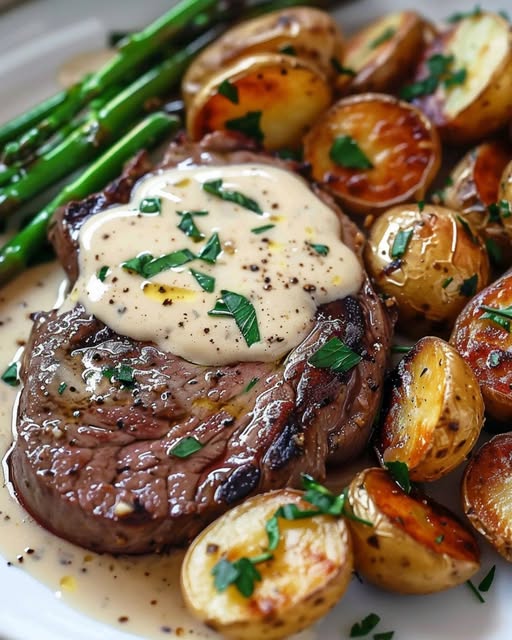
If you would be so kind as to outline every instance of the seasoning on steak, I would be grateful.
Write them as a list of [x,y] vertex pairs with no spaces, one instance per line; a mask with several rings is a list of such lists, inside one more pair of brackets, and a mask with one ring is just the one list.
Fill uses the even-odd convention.
[[[217,516],[248,495],[280,487],[298,485],[302,471],[323,479],[328,461],[339,463],[357,455],[365,445],[381,398],[382,382],[390,344],[391,322],[367,280],[357,295],[320,306],[312,333],[280,363],[240,363],[218,368],[192,364],[147,342],[141,342],[117,334],[79,306],[60,314],[56,311],[37,315],[20,374],[24,383],[18,410],[18,434],[12,457],[12,472],[18,495],[28,510],[46,527],[61,536],[93,550],[117,553],[144,553],[186,543]],[[146,154],[139,154],[119,179],[100,193],[60,210],[49,235],[72,282],[77,277],[77,232],[86,218],[110,205],[128,202],[134,182],[150,169]],[[195,145],[183,140],[172,144],[161,166],[275,161],[228,138],[214,135]],[[313,367],[306,361],[326,340],[336,336],[364,358],[356,367],[341,375]],[[327,196],[320,194],[340,216],[345,242],[360,254],[362,236]],[[174,446],[191,436],[205,446],[186,458],[173,454]],[[121,381],[114,373],[121,363],[127,367]]]

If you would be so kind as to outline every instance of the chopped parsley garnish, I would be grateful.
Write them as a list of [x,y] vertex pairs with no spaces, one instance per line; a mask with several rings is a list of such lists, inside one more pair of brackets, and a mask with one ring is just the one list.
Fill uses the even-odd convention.
[[202,260],[211,264],[214,264],[222,250],[218,234],[216,231],[209,239],[200,252],[197,257]]
[[487,360],[487,364],[490,368],[494,368],[499,366],[500,365],[502,360],[501,358],[501,354],[496,351],[492,351],[494,352],[489,353]]
[[459,288],[459,293],[466,297],[473,297],[476,293],[478,281],[478,274],[473,274],[472,276],[464,280],[463,281]]
[[512,320],[512,305],[507,307],[501,308],[497,308],[484,305],[480,305],[480,309],[486,312],[480,317],[483,319],[488,319],[494,322],[505,329],[506,331],[510,333],[510,320]]
[[474,594],[479,601],[481,603],[485,603],[485,600],[480,593],[471,580],[467,580],[466,583],[467,585]]
[[284,148],[276,151],[275,154],[278,158],[285,160],[291,160],[299,162],[303,160],[303,148],[297,149],[290,149]]
[[342,135],[336,137],[331,147],[329,155],[331,160],[336,164],[345,168],[360,169],[370,169],[374,166],[360,148],[356,141],[351,137],[347,135]]
[[502,199],[498,202],[492,204],[488,206],[488,209],[490,216],[489,220],[492,222],[501,222],[501,219],[510,217],[512,214],[510,202]]
[[363,359],[360,355],[356,353],[337,337],[333,337],[325,343],[308,359],[308,363],[315,367],[329,369],[335,373],[344,373],[348,371],[358,364]]
[[239,104],[239,97],[238,90],[237,86],[232,84],[229,80],[225,79],[219,86],[218,89],[218,93],[226,98],[234,104]]
[[348,67],[342,65],[337,58],[333,57],[330,61],[332,66],[338,74],[343,75],[347,75],[353,77],[356,75],[356,71]]
[[14,387],[20,385],[19,372],[19,366],[17,362],[12,362],[6,369],[0,378],[7,384]]
[[420,213],[423,212],[425,205],[425,201],[423,200],[419,201],[418,202],[418,209]]
[[436,544],[440,544],[442,543],[444,539],[444,535],[442,534],[441,534],[437,536],[434,541]]
[[465,83],[466,75],[466,69],[459,69],[451,72],[451,67],[454,61],[454,57],[450,55],[446,56],[442,54],[435,54],[427,60],[427,64],[429,75],[425,78],[412,84],[405,86],[400,93],[400,97],[406,100],[411,100],[415,98],[431,94],[435,92],[441,82],[446,88]]
[[247,385],[244,390],[244,394],[245,393],[249,392],[259,381],[260,379],[259,377],[255,377],[251,379]]
[[207,210],[189,210],[181,211],[183,210],[179,210],[175,212],[180,216],[190,215],[191,216],[206,216],[210,214]]
[[469,224],[464,218],[457,214],[456,218],[457,220],[461,225],[466,233],[470,238],[474,244],[479,244],[478,238],[475,236]]
[[396,32],[396,28],[390,26],[386,29],[376,38],[370,42],[369,47],[370,49],[374,49],[378,47],[389,40],[394,36]]
[[391,349],[392,353],[408,353],[411,351],[412,347],[404,345],[392,345]]
[[254,565],[269,560],[272,558],[272,554],[262,554],[254,559],[243,557],[233,562],[223,558],[212,568],[211,573],[214,577],[214,586],[218,592],[224,592],[230,585],[234,585],[242,596],[248,598],[253,594],[256,582],[261,580],[261,575]]
[[387,468],[394,481],[403,489],[405,493],[409,494],[411,489],[411,484],[409,476],[409,470],[407,464],[403,462],[399,461],[389,461],[391,462],[386,462],[384,466]]
[[97,274],[97,278],[103,283],[109,271],[109,267],[107,266],[103,266],[98,270]]
[[449,16],[446,21],[450,23],[455,23],[460,21],[466,18],[471,18],[480,16],[482,12],[481,6],[477,5],[471,10],[466,12],[456,12]]
[[218,300],[213,310],[208,312],[209,315],[215,315],[232,316],[242,335],[246,343],[249,347],[253,344],[259,342],[261,339],[257,321],[256,312],[253,305],[248,299],[241,295],[227,290],[221,290],[222,299]]
[[204,445],[195,438],[191,436],[182,439],[173,447],[168,450],[168,455],[180,458],[188,458],[189,456],[203,448]]
[[274,223],[261,226],[257,227],[251,229],[251,232],[255,234],[260,234],[271,229],[275,227]]
[[204,273],[191,269],[190,268],[190,273],[195,279],[201,288],[205,291],[211,293],[214,291],[215,285],[215,278]]
[[294,47],[290,45],[286,45],[282,47],[281,47],[279,51],[283,54],[287,55],[296,56],[296,51]]
[[496,565],[493,565],[489,571],[483,579],[478,586],[479,591],[484,592],[488,592],[494,580],[495,575]]
[[392,639],[394,635],[394,631],[389,631],[387,632],[383,632],[377,633],[373,635],[373,640],[392,640]]
[[443,289],[446,289],[453,281],[453,277],[448,277],[443,281],[442,285],[441,285]]
[[145,253],[138,256],[123,263],[122,266],[125,270],[133,271],[146,278],[150,278],[165,270],[180,266],[197,258],[189,249],[183,249],[160,257],[155,259],[150,253]]
[[195,241],[198,241],[204,238],[204,234],[200,231],[196,225],[192,216],[189,212],[185,212],[181,217],[180,223],[178,224],[178,228]]
[[380,617],[375,613],[371,613],[360,622],[355,624],[351,627],[350,636],[351,638],[358,637],[362,637],[367,635],[378,625],[380,621]]
[[139,207],[139,211],[142,213],[149,214],[160,213],[161,209],[161,198],[145,198],[141,200]]
[[134,374],[132,367],[125,364],[121,364],[114,367],[106,367],[102,369],[102,375],[108,379],[109,381],[116,380],[126,386],[133,385],[135,381]]
[[229,130],[237,131],[261,143],[264,139],[264,135],[261,129],[261,124],[260,124],[262,113],[261,111],[249,111],[247,114],[241,117],[228,120],[225,123],[226,128]]
[[59,384],[58,390],[58,394],[61,396],[67,387],[67,383],[63,382]]
[[399,230],[394,240],[391,250],[391,258],[398,258],[402,257],[405,253],[407,249],[409,243],[413,234],[413,229],[405,230]]
[[223,179],[218,179],[203,183],[203,190],[210,194],[218,197],[226,201],[233,202],[262,216],[263,211],[257,202],[241,193],[236,191],[230,191],[223,188]]
[[320,255],[325,256],[329,255],[328,254],[330,249],[327,245],[310,243],[307,243],[309,247],[311,247],[314,251]]

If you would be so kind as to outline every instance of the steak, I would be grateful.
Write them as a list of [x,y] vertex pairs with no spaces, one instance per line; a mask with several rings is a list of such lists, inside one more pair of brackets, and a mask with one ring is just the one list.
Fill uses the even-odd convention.
[[[28,510],[48,529],[86,548],[114,553],[145,553],[187,543],[212,520],[249,495],[281,487],[299,485],[301,472],[323,480],[328,462],[339,464],[357,455],[366,444],[381,398],[383,377],[390,346],[392,323],[385,308],[366,280],[358,294],[319,307],[311,334],[282,361],[272,363],[246,362],[220,367],[194,365],[149,343],[118,335],[79,305],[60,314],[57,310],[37,315],[21,368],[23,386],[18,407],[17,437],[11,460],[13,478],[18,495]],[[126,168],[122,176],[103,191],[61,209],[54,219],[49,235],[71,281],[77,278],[78,231],[86,219],[111,205],[128,202],[134,182],[152,168],[146,153],[140,153]],[[182,138],[171,144],[161,166],[265,162],[299,168],[256,152],[238,139],[214,134],[195,145]],[[325,341],[336,336],[363,357],[361,363],[342,375],[311,366],[307,360]],[[345,242],[360,254],[363,236],[327,196],[316,191],[339,214]],[[198,451],[182,459],[169,453],[176,444],[191,436],[205,445]],[[120,380],[104,373],[115,369],[122,362],[133,369],[133,380]]]

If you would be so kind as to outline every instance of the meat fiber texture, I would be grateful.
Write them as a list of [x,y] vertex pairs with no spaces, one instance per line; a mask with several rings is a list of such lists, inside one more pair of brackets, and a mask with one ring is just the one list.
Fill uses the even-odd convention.
[[[118,553],[146,553],[186,544],[212,520],[250,495],[286,486],[299,486],[302,472],[323,480],[328,463],[339,465],[359,454],[365,446],[381,399],[384,372],[390,348],[392,323],[384,306],[366,279],[358,294],[319,307],[312,332],[282,361],[270,363],[243,362],[221,367],[196,366],[149,343],[118,335],[80,306],[59,315],[58,311],[37,314],[20,372],[23,384],[17,413],[17,437],[11,460],[14,483],[21,501],[39,522],[59,536],[96,551]],[[49,236],[72,283],[77,278],[78,231],[86,219],[109,206],[128,202],[135,181],[153,169],[144,151],[127,166],[122,176],[100,193],[61,209],[54,218]],[[160,169],[186,164],[227,164],[259,161],[298,170],[298,165],[277,160],[251,148],[237,138],[213,135],[194,145],[183,138],[171,143]],[[363,357],[361,363],[342,375],[311,366],[307,359],[326,341],[336,336]],[[340,217],[344,241],[360,255],[364,238],[328,196],[311,187]],[[185,459],[170,455],[170,450],[185,437],[194,437],[205,446]],[[102,375],[103,369],[117,367],[121,361],[133,369],[134,383],[125,385]]]

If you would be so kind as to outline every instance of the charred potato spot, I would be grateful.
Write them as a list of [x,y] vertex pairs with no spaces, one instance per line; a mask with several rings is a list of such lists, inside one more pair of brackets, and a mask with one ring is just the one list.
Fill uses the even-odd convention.
[[498,434],[488,442],[484,444],[470,462],[465,472],[462,487],[463,504],[465,512],[472,525],[483,535],[506,560],[512,563],[512,433]]
[[[330,103],[331,91],[324,75],[315,67],[292,57],[273,54],[268,54],[245,58],[212,78],[195,98],[187,113],[187,126],[190,136],[196,140],[213,131],[233,129],[233,121],[254,114],[260,114],[256,134],[261,135],[264,148],[273,149],[298,146],[304,133]],[[237,101],[231,100],[218,90],[226,81],[237,91]]]
[[479,566],[479,553],[475,538],[448,510],[425,498],[421,499],[406,495],[385,470],[372,468],[359,473],[349,486],[348,496],[350,508],[355,516],[373,524],[372,528],[356,520],[347,520],[353,539],[356,570],[370,581],[383,588],[404,593],[430,593],[461,584],[477,571]]
[[447,343],[437,337],[425,337],[401,360],[392,376],[393,383],[390,394],[389,407],[385,413],[381,429],[377,441],[377,447],[383,462],[401,461],[407,464],[412,480],[421,482],[435,480],[445,475],[462,463],[478,438],[483,422],[484,404],[476,377],[458,353]]
[[[435,130],[424,116],[411,105],[381,94],[364,94],[343,99],[336,103],[311,130],[304,140],[304,157],[311,164],[313,177],[355,213],[377,213],[394,204],[417,198],[421,199],[437,172],[440,161],[440,144]],[[334,161],[330,154],[333,143],[338,136],[348,136],[354,140],[374,166],[368,170],[348,167]]]
[[[474,288],[475,293],[488,284],[490,272],[487,251],[471,227],[462,223],[457,213],[443,207],[426,204],[421,212],[417,205],[406,205],[390,209],[376,220],[369,232],[369,240],[364,254],[366,267],[370,275],[382,292],[397,299],[399,314],[399,325],[406,334],[416,337],[434,330],[445,333],[449,330],[458,314],[466,304]],[[398,235],[410,233],[410,238],[401,257],[392,256]]]
[[[264,637],[272,639],[284,638],[305,628],[325,614],[337,601],[345,591],[351,578],[352,566],[352,552],[348,531],[344,522],[327,516],[320,516],[303,520],[289,521],[280,520],[280,542],[271,559],[256,566],[263,580],[256,582],[253,594],[245,599],[232,584],[223,593],[215,590],[211,570],[222,557],[232,562],[242,557],[253,557],[262,553],[268,545],[265,525],[279,507],[288,504],[295,504],[302,509],[310,509],[311,505],[303,501],[301,492],[285,489],[253,497],[225,514],[199,535],[188,550],[182,568],[182,591],[188,608],[199,618],[213,626],[227,637],[254,640]],[[214,553],[206,553],[213,548]]]
[[479,382],[488,414],[498,420],[504,421],[512,418],[512,333],[491,318],[485,318],[484,306],[501,309],[512,305],[512,273],[507,273],[476,296],[464,309],[456,321],[450,341],[471,368]]

